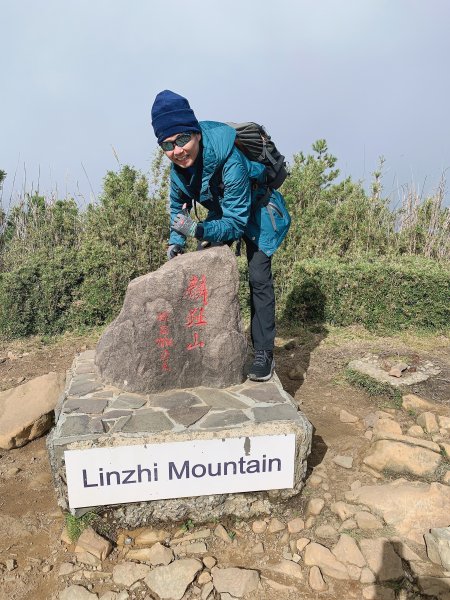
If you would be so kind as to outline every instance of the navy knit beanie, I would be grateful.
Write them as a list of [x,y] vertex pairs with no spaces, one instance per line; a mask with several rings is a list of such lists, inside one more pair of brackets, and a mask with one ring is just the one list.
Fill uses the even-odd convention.
[[157,95],[153,104],[151,113],[152,119],[152,124],[158,143],[175,134],[191,131],[201,132],[200,126],[191,108],[187,99],[169,90],[164,90]]

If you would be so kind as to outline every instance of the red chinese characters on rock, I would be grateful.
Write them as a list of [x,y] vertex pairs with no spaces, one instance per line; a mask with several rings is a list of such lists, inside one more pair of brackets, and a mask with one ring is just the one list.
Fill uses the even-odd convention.
[[170,355],[169,347],[170,349],[173,345],[173,338],[169,337],[170,333],[169,326],[169,314],[166,310],[157,315],[157,319],[159,323],[159,336],[156,340],[156,344],[161,350],[161,367],[163,372],[170,371],[169,361]]
[[205,316],[205,308],[208,303],[208,291],[206,283],[206,277],[203,273],[200,278],[195,275],[192,276],[186,289],[184,296],[192,301],[200,303],[200,306],[195,306],[189,309],[185,324],[185,327],[192,329],[193,341],[186,346],[188,351],[198,348],[202,348],[205,346],[205,342],[199,339],[199,332],[194,328],[205,326],[207,323]]

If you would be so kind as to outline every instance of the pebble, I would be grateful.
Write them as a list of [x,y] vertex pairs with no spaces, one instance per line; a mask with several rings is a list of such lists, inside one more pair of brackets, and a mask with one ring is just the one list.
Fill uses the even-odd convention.
[[305,522],[305,529],[310,529],[313,527],[317,517],[311,516],[307,518]]
[[422,428],[418,425],[413,425],[408,429],[407,434],[409,436],[421,438],[425,437],[425,434]]
[[277,533],[284,530],[285,529],[285,525],[280,520],[276,518],[272,518],[269,523],[268,528],[268,532],[271,533]]
[[228,544],[232,544],[232,540],[229,535],[226,529],[220,524],[218,524],[214,531],[214,535],[223,541]]
[[320,570],[318,566],[312,566],[309,573],[309,584],[312,590],[320,592],[327,590],[327,586],[324,580]]
[[264,546],[262,542],[259,542],[253,546],[252,550],[253,554],[264,554]]
[[358,421],[358,417],[354,415],[343,409],[340,412],[340,421],[344,423],[350,423],[348,424],[354,423]]
[[321,512],[324,507],[325,503],[324,499],[320,498],[311,498],[308,502],[306,508],[306,515],[307,517],[320,515]]
[[15,559],[7,559],[5,562],[6,569],[9,571],[12,571],[16,569],[17,567],[17,563]]
[[312,474],[308,480],[308,484],[312,487],[317,487],[321,484],[323,480],[322,477],[316,474]]
[[337,456],[333,458],[333,462],[339,466],[340,466],[347,469],[351,469],[353,465],[353,459],[351,456],[347,456],[337,455]]
[[434,414],[430,412],[423,412],[417,419],[417,424],[421,426],[427,433],[439,433],[439,427],[436,418]]
[[206,556],[201,560],[203,560],[203,564],[204,564],[206,568],[211,569],[217,564],[217,562],[215,558],[211,556]]
[[257,520],[252,523],[252,529],[255,534],[260,534],[264,533],[267,528],[267,524],[266,522],[261,520]]
[[328,538],[332,538],[337,537],[338,533],[336,529],[330,525],[326,524],[323,524],[315,529],[315,533],[318,537],[327,539]]
[[352,519],[346,519],[342,524],[339,529],[339,533],[340,532],[347,530],[352,530],[357,528],[357,524],[355,520],[351,518]]
[[367,430],[364,434],[364,436],[367,440],[371,441],[373,437],[373,431],[369,430]]
[[16,467],[15,467],[8,469],[5,473],[5,477],[9,479],[10,478],[15,477],[20,471],[21,473],[21,469]]
[[290,536],[288,532],[284,532],[280,539],[280,543],[285,544],[287,544],[289,542],[290,538]]
[[354,491],[362,487],[362,484],[360,480],[356,480],[350,485],[350,489]]
[[298,552],[302,552],[305,548],[310,542],[311,540],[307,538],[301,538],[296,541],[296,545]]
[[202,586],[212,580],[212,577],[210,573],[204,571],[204,572],[201,573],[197,580],[198,584]]
[[294,534],[298,533],[305,528],[305,524],[303,519],[299,518],[295,518],[288,522],[287,526],[288,528],[289,533]]

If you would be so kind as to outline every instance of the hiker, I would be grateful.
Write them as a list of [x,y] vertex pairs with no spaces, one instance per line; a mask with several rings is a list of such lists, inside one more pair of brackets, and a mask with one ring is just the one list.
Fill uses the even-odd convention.
[[[152,124],[158,143],[172,163],[170,182],[170,217],[171,229],[167,254],[170,260],[183,253],[187,236],[198,240],[198,249],[213,245],[231,244],[241,239],[245,242],[248,265],[251,306],[251,335],[254,351],[254,360],[249,373],[249,379],[256,381],[267,381],[272,377],[274,366],[273,352],[275,333],[275,299],[270,258],[284,239],[291,221],[280,192],[268,190],[266,183],[266,168],[260,163],[251,161],[235,146],[236,132],[234,128],[224,123],[209,121],[198,121],[187,99],[169,90],[164,90],[156,96],[152,109]],[[189,215],[197,201],[208,210],[208,217],[200,223]]]

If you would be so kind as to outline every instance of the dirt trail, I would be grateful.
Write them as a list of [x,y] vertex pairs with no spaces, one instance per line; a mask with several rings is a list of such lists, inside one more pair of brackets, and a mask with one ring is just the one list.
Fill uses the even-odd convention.
[[[362,470],[333,468],[331,456],[351,453],[358,464],[368,446],[361,421],[350,426],[339,421],[339,414],[342,408],[361,418],[379,408],[378,402],[363,391],[352,387],[343,379],[343,370],[349,361],[369,351],[390,356],[406,356],[415,353],[443,368],[440,380],[415,386],[415,391],[436,402],[450,404],[450,342],[446,337],[423,338],[378,338],[357,329],[314,332],[298,331],[296,347],[283,348],[283,339],[276,350],[277,372],[285,388],[292,394],[315,427],[313,450],[309,462],[310,470],[320,464],[328,468],[328,481],[319,494],[327,494],[330,502],[341,498],[356,478],[366,484],[376,481],[372,475]],[[59,565],[73,556],[60,541],[63,517],[56,504],[46,451],[45,438],[41,438],[20,449],[0,452],[0,565],[13,558],[18,566],[10,571],[0,566],[0,600],[48,600],[55,597],[66,585],[58,575]],[[0,365],[0,391],[19,383],[52,370],[64,372],[70,365],[76,352],[95,346],[95,334],[88,337],[66,337],[48,346],[37,338],[0,347],[0,359],[7,357]],[[210,553],[220,557],[220,564],[224,566],[236,565],[259,568],[270,558],[280,557],[286,544],[282,537],[263,537],[266,557],[257,559],[248,548],[256,539],[248,524],[224,523],[228,527],[233,527],[237,534],[234,546],[228,548],[213,541],[207,545]],[[302,516],[306,500],[317,493],[308,483],[302,497],[291,500],[278,515],[286,521],[297,516]],[[358,598],[359,590],[355,583],[334,581],[323,598]],[[303,599],[316,598],[316,594],[309,589],[305,581],[301,587]],[[408,425],[414,423],[405,412],[397,416]],[[290,378],[293,369],[297,370],[297,379]],[[109,562],[118,559],[114,553]],[[279,597],[278,592],[273,591],[273,598]],[[306,371],[306,380],[299,377]],[[137,592],[132,597],[144,597]],[[393,408],[383,404],[385,410]]]

